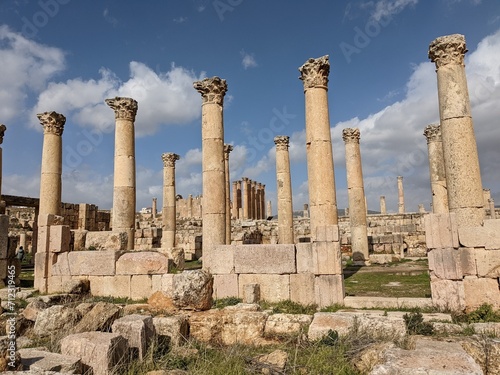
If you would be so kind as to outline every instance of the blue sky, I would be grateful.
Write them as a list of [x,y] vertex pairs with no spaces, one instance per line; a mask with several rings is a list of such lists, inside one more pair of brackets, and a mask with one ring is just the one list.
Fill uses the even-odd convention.
[[403,175],[407,211],[416,211],[419,203],[424,203],[428,210],[431,199],[426,141],[422,134],[425,126],[439,120],[435,68],[427,57],[429,43],[439,36],[456,33],[465,34],[469,51],[465,60],[484,187],[490,189],[496,202],[500,204],[500,123],[500,2],[496,0],[393,0],[351,1],[175,0],[163,1],[3,0],[0,5],[0,122],[8,126],[3,145],[3,194],[39,196],[40,165],[43,134],[35,113],[54,110],[67,116],[63,139],[63,202],[93,203],[106,210],[112,206],[114,121],[113,111],[104,104],[104,99],[116,96],[130,96],[140,102],[136,124],[137,209],[151,205],[151,197],[162,197],[162,152],[175,152],[181,156],[176,168],[177,192],[183,196],[201,194],[201,96],[192,87],[193,81],[217,75],[228,81],[224,115],[225,141],[235,146],[230,158],[232,181],[245,176],[266,184],[266,193],[275,208],[275,165],[273,136],[289,134],[294,208],[298,209],[308,202],[304,118],[304,97],[298,69],[308,58],[330,55],[329,100],[338,206],[347,207],[346,174],[342,128],[360,127],[365,188],[369,210],[379,210],[379,195],[386,195],[388,211],[397,211],[397,175]]

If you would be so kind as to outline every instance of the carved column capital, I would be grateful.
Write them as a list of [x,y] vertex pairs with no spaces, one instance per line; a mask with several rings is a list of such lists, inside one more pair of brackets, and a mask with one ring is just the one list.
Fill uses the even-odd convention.
[[211,78],[206,78],[201,81],[194,82],[193,87],[202,95],[202,99],[203,103],[211,103],[218,104],[222,106],[224,97],[227,90],[227,85],[226,80],[220,78],[215,76]]
[[4,143],[3,142],[3,140],[4,134],[7,128],[4,124],[0,124],[0,144]]
[[288,150],[289,144],[289,136],[277,136],[274,138],[274,142],[276,146],[276,150]]
[[115,119],[125,119],[130,120],[134,122],[138,109],[138,105],[137,101],[131,98],[123,97],[116,97],[111,99],[106,99],[105,102],[108,106],[114,110],[115,114]]
[[233,146],[229,144],[224,144],[224,159],[227,160],[229,159],[229,153],[233,150]]
[[443,36],[436,39],[429,46],[428,56],[432,62],[435,62],[437,69],[444,65],[451,64],[464,65],[464,56],[467,51],[465,37],[460,34],[453,34],[451,35]]
[[62,136],[66,119],[64,115],[51,111],[53,112],[47,112],[36,114],[39,120],[44,129],[44,134],[53,134],[58,136]]
[[178,154],[172,153],[163,153],[162,156],[162,160],[165,168],[166,167],[175,167],[175,162],[180,159],[180,156]]
[[301,75],[299,78],[303,81],[304,86],[304,90],[309,88],[320,87],[327,88],[328,84],[328,77],[330,70],[329,56],[326,55],[319,58],[311,58],[299,68]]
[[360,135],[360,130],[357,128],[345,128],[344,130],[343,128],[342,136],[345,143],[358,143],[359,145]]
[[441,128],[439,124],[433,124],[426,126],[423,133],[427,140],[427,143],[439,141],[442,141]]

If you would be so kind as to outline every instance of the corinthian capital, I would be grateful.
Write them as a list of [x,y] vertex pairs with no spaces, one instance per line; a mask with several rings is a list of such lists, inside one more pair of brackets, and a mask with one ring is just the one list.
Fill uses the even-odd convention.
[[175,162],[180,159],[180,156],[178,154],[172,153],[163,153],[162,156],[164,167],[175,167]]
[[429,48],[428,57],[436,64],[436,68],[449,64],[464,65],[464,56],[467,51],[466,46],[465,37],[460,34],[453,34],[451,35],[443,36],[436,39],[430,44]]
[[202,99],[203,103],[212,103],[216,104],[223,105],[223,99],[227,90],[227,85],[226,80],[222,79],[218,77],[213,77],[211,78],[206,78],[201,81],[194,82],[193,87],[202,95]]
[[442,141],[441,128],[439,124],[433,124],[426,126],[423,133],[427,140],[427,143],[439,141]]
[[274,142],[276,146],[276,148],[277,152],[278,150],[282,151],[283,150],[288,150],[289,144],[289,136],[277,136],[274,138]]
[[360,137],[360,130],[357,128],[345,128],[344,130],[343,128],[342,136],[345,143],[359,143]]
[[227,160],[229,159],[229,153],[233,150],[233,146],[229,144],[224,144],[224,159]]
[[138,105],[137,101],[131,98],[123,97],[116,97],[111,99],[106,99],[105,101],[108,106],[114,110],[115,114],[115,119],[125,119],[129,120],[134,121],[137,113]]
[[4,134],[7,128],[4,124],[0,124],[0,144],[4,143],[3,142],[3,140]]
[[36,114],[39,120],[44,129],[44,134],[52,134],[62,136],[66,119],[64,115],[51,111],[53,112],[47,112]]
[[327,88],[328,84],[328,77],[330,69],[329,57],[330,56],[326,55],[315,59],[311,58],[299,68],[301,75],[299,78],[303,81],[304,86],[304,90],[315,87],[322,87]]

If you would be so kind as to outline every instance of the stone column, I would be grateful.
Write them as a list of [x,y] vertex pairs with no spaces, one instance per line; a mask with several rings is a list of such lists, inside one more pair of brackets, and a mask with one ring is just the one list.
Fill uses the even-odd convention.
[[442,141],[441,128],[439,124],[432,124],[425,127],[424,134],[427,140],[429,159],[429,163],[433,208],[433,213],[445,213],[449,212],[448,203],[447,186],[445,170],[445,166],[443,152],[443,145]]
[[62,169],[62,136],[66,119],[64,115],[54,112],[46,112],[36,115],[44,129],[44,134],[41,168],[39,212],[39,216],[49,214],[60,215],[61,209],[61,199],[62,183],[61,179]]
[[114,173],[113,206],[112,219],[112,227],[113,231],[126,231],[128,234],[128,249],[134,249],[134,244],[136,201],[135,140],[135,134],[134,123],[138,108],[138,104],[136,100],[124,97],[117,97],[105,100],[107,105],[114,110],[116,127],[115,132]]
[[385,196],[380,196],[380,212],[381,214],[385,214],[387,213],[386,208],[386,200]]
[[276,164],[277,186],[278,229],[278,244],[294,244],[293,217],[292,190],[291,188],[290,165],[289,153],[288,149],[289,145],[289,136],[277,136],[273,139],[276,146]]
[[247,177],[243,177],[242,180],[242,197],[243,219],[248,219],[249,217],[249,180]]
[[305,218],[309,218],[309,209],[308,204],[304,204],[303,207],[303,217]]
[[256,189],[257,183],[256,181],[252,181],[251,184],[251,191],[250,189],[251,195],[250,201],[251,207],[250,209],[251,213],[251,219],[254,220],[256,219]]
[[307,158],[309,193],[310,221],[311,235],[313,243],[317,238],[317,227],[330,227],[338,224],[338,218],[335,186],[333,158],[327,95],[330,66],[328,55],[315,59],[310,59],[299,69],[304,86],[305,100],[305,111]]
[[157,214],[157,199],[155,196],[152,200],[152,218],[155,219]]
[[365,198],[360,149],[359,143],[360,135],[359,129],[355,128],[345,128],[342,134],[345,145],[345,151],[349,210],[349,215],[351,234],[351,244],[353,261],[363,263],[369,260],[369,253],[367,229],[366,204]]
[[496,219],[496,215],[494,199],[492,198],[491,197],[488,201],[489,204],[490,216],[491,219]]
[[[3,202],[1,193],[2,191],[2,148],[0,147],[0,214],[5,214],[5,205]],[[0,124],[0,145],[4,142],[3,141],[4,134],[7,128],[4,124]]]
[[266,219],[265,211],[266,213],[265,200],[265,184],[262,184],[261,187],[260,203],[261,217],[262,221]]
[[236,188],[237,194],[236,199],[237,215],[237,219],[242,219],[242,214],[241,216],[242,208],[242,185],[241,181],[237,181],[236,184]]
[[402,176],[398,176],[397,178],[398,194],[398,213],[401,214],[405,213],[404,193],[403,186],[403,178]]
[[231,244],[231,210],[230,187],[229,163],[229,153],[233,150],[233,146],[228,144],[224,144],[224,156],[225,178],[225,185],[226,189],[225,194],[226,218],[225,217],[226,226],[225,233],[226,237],[225,242],[227,244]]
[[272,203],[269,199],[269,201],[267,201],[266,213],[267,217],[271,217],[273,216],[272,209]]
[[232,202],[232,216],[235,220],[238,219],[238,183],[237,181],[233,181],[232,184],[232,197],[233,195]]
[[258,183],[256,189],[256,218],[257,220],[261,220],[262,219],[261,212],[261,207],[262,189],[262,184],[260,183]]
[[202,95],[202,164],[203,186],[202,233],[203,268],[209,270],[212,266],[208,260],[211,252],[217,245],[226,244],[226,207],[225,202],[226,196],[225,189],[224,143],[223,108],[223,99],[227,90],[226,81],[218,77],[214,77],[195,82],[193,87]]
[[193,199],[192,194],[189,194],[188,199],[187,206],[188,210],[187,210],[189,219],[190,218],[193,218]]
[[175,248],[176,222],[176,200],[175,177],[175,163],[181,157],[174,153],[162,153],[163,169],[163,197],[162,220],[162,233],[161,248],[166,252],[174,248]]
[[491,197],[491,190],[489,189],[483,189],[483,195],[484,205],[485,207],[489,207],[489,200]]
[[424,204],[419,204],[418,207],[418,212],[421,213],[426,213],[425,207]]
[[484,217],[484,206],[479,162],[476,142],[471,114],[469,97],[464,65],[464,56],[467,51],[464,35],[455,34],[437,38],[430,44],[428,56],[436,65],[440,118],[447,185],[449,211],[455,213],[458,227],[482,226]]

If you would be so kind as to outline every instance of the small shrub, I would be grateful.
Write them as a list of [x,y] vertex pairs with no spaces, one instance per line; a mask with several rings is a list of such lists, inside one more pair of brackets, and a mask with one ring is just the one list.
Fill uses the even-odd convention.
[[345,308],[345,306],[339,304],[336,304],[332,305],[325,307],[320,310],[322,312],[336,312],[340,310]]
[[339,336],[337,331],[330,329],[327,334],[320,339],[319,343],[323,345],[332,346],[333,346],[337,344],[339,340]]
[[296,302],[289,300],[281,300],[283,301],[276,302],[270,303],[272,302],[262,301],[261,300],[260,305],[263,310],[272,310],[272,314],[306,314],[310,315],[314,314],[317,310],[317,305],[311,304],[313,305],[302,305]]
[[410,335],[415,334],[428,336],[433,334],[433,328],[432,324],[428,322],[424,322],[423,319],[422,313],[418,312],[413,312],[405,315],[403,317],[406,327],[407,331]]
[[216,308],[221,309],[228,306],[233,306],[238,304],[242,302],[242,299],[235,297],[225,297],[227,298],[217,299],[219,300],[214,300],[213,304],[213,308]]

